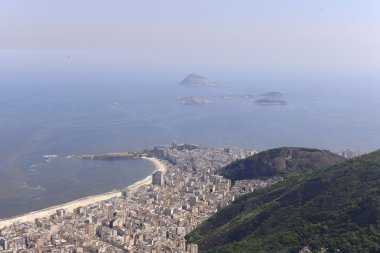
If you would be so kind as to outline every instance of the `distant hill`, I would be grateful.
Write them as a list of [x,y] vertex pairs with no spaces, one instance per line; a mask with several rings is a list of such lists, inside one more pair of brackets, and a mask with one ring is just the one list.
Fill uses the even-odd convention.
[[344,158],[328,151],[323,150],[302,148],[285,147],[283,148],[278,148],[265,151],[259,153],[247,158],[235,161],[224,168],[220,172],[221,175],[234,181],[236,180],[271,177],[289,172],[310,169],[317,169],[330,166],[345,161]]
[[[380,252],[380,150],[367,155],[347,161],[341,164],[291,177],[278,184],[242,197],[213,216],[187,236],[188,241],[198,243],[201,252],[298,252],[306,246],[313,252]],[[319,251],[323,248],[327,251]]]
[[199,87],[206,86],[213,86],[217,83],[211,81],[204,77],[199,75],[193,74],[189,74],[180,84],[180,85],[187,86],[201,86]]

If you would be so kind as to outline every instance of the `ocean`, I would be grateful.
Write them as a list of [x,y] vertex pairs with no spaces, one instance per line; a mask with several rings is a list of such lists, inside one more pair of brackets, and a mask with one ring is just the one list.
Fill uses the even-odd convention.
[[[140,151],[160,144],[179,143],[190,143],[219,147],[229,145],[258,150],[284,146],[299,146],[320,148],[335,151],[346,149],[367,152],[380,148],[380,77],[376,74],[342,74],[335,76],[316,73],[310,76],[297,74],[289,75],[265,74],[253,71],[243,73],[214,68],[157,68],[140,66],[135,68],[118,65],[95,65],[71,62],[66,59],[58,61],[22,61],[0,62],[0,218],[18,215],[91,195],[98,194],[124,187],[149,175],[154,169],[152,164],[143,160],[100,161],[67,159],[67,155],[130,151]],[[287,102],[286,106],[258,105],[251,99],[221,99],[223,95],[240,94],[262,94],[270,91],[282,92]],[[216,87],[183,87],[178,84],[189,72],[195,72],[217,82]],[[199,96],[209,98],[212,103],[192,105],[178,104],[177,100],[186,96]]]

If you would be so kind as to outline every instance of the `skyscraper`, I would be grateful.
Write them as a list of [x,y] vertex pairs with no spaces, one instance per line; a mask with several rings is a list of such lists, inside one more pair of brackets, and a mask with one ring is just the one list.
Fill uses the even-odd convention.
[[153,172],[152,179],[152,183],[153,185],[157,185],[162,186],[164,184],[163,173],[159,171],[158,171],[154,173]]

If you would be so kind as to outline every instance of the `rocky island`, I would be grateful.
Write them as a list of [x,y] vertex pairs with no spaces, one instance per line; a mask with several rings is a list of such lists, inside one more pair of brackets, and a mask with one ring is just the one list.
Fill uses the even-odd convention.
[[186,104],[203,104],[212,102],[210,100],[206,98],[193,96],[188,96],[190,97],[185,97],[181,99],[177,100],[177,103]]
[[210,86],[215,86],[216,84],[217,83],[213,82],[202,76],[194,74],[189,74],[180,84],[180,85],[187,86],[203,87]]
[[279,92],[277,92],[271,91],[273,92],[268,92],[260,95],[261,98],[254,101],[255,104],[262,105],[287,105],[287,101],[283,100],[283,94]]

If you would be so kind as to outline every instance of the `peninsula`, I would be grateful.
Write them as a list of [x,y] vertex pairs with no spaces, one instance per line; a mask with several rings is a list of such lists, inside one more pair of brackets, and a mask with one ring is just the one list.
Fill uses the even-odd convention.
[[[155,253],[244,252],[247,248],[259,252],[276,252],[280,250],[294,248],[294,252],[319,252],[323,249],[338,249],[349,253],[352,245],[360,249],[369,249],[354,252],[378,252],[378,233],[375,227],[378,222],[376,205],[378,198],[380,151],[348,161],[327,151],[302,148],[283,148],[265,151],[258,155],[256,150],[245,150],[229,146],[218,148],[187,144],[174,144],[157,146],[145,153],[157,158],[144,158],[156,163],[157,171],[150,177],[124,190],[89,203],[85,199],[77,201],[75,205],[67,204],[50,209],[42,215],[0,222],[0,245],[7,251],[23,249],[32,252],[116,252]],[[355,245],[345,243],[363,235],[369,240],[358,240]],[[287,241],[282,238],[296,238]],[[243,177],[233,177],[242,173]],[[289,233],[289,228],[297,229]]]

